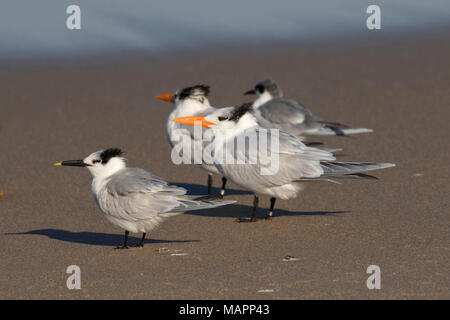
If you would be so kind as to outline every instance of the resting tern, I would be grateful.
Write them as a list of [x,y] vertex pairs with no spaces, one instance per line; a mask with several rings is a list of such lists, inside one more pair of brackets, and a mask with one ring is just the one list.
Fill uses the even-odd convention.
[[[192,149],[194,142],[194,135],[192,127],[173,122],[172,120],[176,118],[188,116],[205,116],[217,110],[217,109],[211,106],[208,97],[210,90],[209,86],[203,85],[196,85],[177,90],[175,94],[162,94],[157,96],[156,98],[164,101],[174,103],[174,108],[168,118],[166,125],[166,131],[171,147],[180,142],[185,144],[184,148]],[[212,184],[212,176],[220,174],[214,166],[204,162],[198,166],[208,172],[208,178],[207,182],[208,186],[208,194],[211,194]],[[227,180],[225,177],[222,177],[222,185],[220,194],[223,196],[225,192],[225,188]],[[187,130],[188,139],[184,139],[180,135],[178,129],[183,129]],[[191,163],[194,163],[194,152],[191,150]],[[202,146],[206,146],[203,142]]]
[[[267,195],[271,197],[268,218],[272,218],[274,205],[277,198],[285,200],[295,198],[302,189],[302,182],[309,181],[331,181],[335,178],[354,178],[373,177],[362,173],[369,171],[396,166],[390,163],[346,162],[336,162],[334,156],[327,151],[307,146],[295,136],[280,130],[267,130],[260,127],[255,117],[252,104],[248,103],[240,106],[220,109],[206,116],[185,117],[174,119],[174,122],[192,125],[199,125],[213,129],[212,154],[223,155],[223,159],[232,159],[231,164],[227,161],[216,161],[215,166],[221,174],[238,185],[254,193],[253,213],[251,221],[255,221],[258,202],[258,195]],[[278,139],[278,148],[269,147],[269,143],[262,144],[271,150],[266,150],[259,144],[245,144],[243,148],[234,148],[235,141],[243,140],[247,137],[263,137],[267,135],[267,140]],[[275,155],[278,162],[278,170],[268,175],[261,174],[262,167],[274,159],[268,156],[269,152],[271,156]],[[257,161],[253,163],[247,162],[243,164],[236,163],[238,159],[249,159],[252,154],[257,155]]]
[[266,79],[257,83],[254,88],[244,93],[247,95],[252,94],[256,95],[256,99],[253,104],[254,115],[261,126],[268,128],[277,128],[296,136],[304,141],[304,136],[317,135],[332,135],[343,136],[353,134],[374,132],[372,129],[362,128],[352,128],[338,123],[328,122],[312,114],[308,108],[295,100],[284,98],[283,93],[281,89],[276,82],[271,79]]
[[170,185],[160,177],[139,168],[127,168],[121,149],[111,148],[95,152],[82,160],[71,160],[54,163],[58,166],[73,166],[86,167],[93,176],[91,191],[97,204],[108,220],[115,225],[125,229],[124,245],[116,248],[120,249],[127,248],[128,232],[137,233],[142,231],[143,235],[139,246],[143,247],[146,234],[160,224],[164,218],[193,210],[213,208],[233,203],[233,200],[217,200],[211,196],[190,196],[186,195],[187,190],[181,187]]

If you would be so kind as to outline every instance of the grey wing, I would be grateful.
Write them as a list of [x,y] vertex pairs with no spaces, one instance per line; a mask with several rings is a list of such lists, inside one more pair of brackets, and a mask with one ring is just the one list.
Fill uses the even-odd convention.
[[300,124],[304,122],[306,117],[312,115],[311,111],[305,106],[294,100],[290,99],[281,98],[277,98],[269,101],[258,108],[258,110],[262,118],[269,123],[276,125],[282,126],[287,125],[296,125]]
[[[303,177],[320,177],[323,173],[323,169],[319,161],[331,161],[335,159],[333,155],[326,151],[305,146],[298,138],[285,132],[276,130],[266,130],[258,127],[255,131],[259,143],[261,138],[267,137],[267,149],[257,148],[246,143],[245,148],[234,148],[236,164],[217,164],[219,170],[223,175],[239,185],[253,189],[257,187],[269,187],[282,185],[296,181]],[[257,153],[257,159],[254,158]],[[248,135],[249,133],[243,132]]]
[[122,219],[134,221],[151,218],[159,214],[169,213],[181,205],[177,198],[186,194],[186,189],[168,184],[162,179],[144,170],[140,169],[127,168],[120,171],[111,177],[107,183],[103,191],[98,197],[99,205],[106,214]]
[[367,133],[374,131],[366,128],[351,128],[343,124],[325,121],[321,118],[312,114],[308,108],[295,100],[282,98],[276,98],[259,107],[255,114],[261,126],[268,128],[278,128],[290,133],[298,136],[305,135],[337,135],[339,136],[352,134]]
[[149,219],[158,215],[167,216],[187,211],[202,209],[213,208],[236,202],[232,200],[219,200],[189,196],[185,195],[187,190],[181,187],[170,185],[165,181],[159,177],[141,169],[127,168],[114,175],[107,184],[104,193],[98,198],[99,204],[105,213],[115,217],[130,221],[136,221],[144,219]]
[[261,126],[268,128],[278,128],[295,135],[299,136],[311,132],[315,132],[324,126],[322,123],[322,119],[312,114],[308,108],[302,104],[292,99],[276,98],[259,107],[257,112],[255,112],[256,117]]

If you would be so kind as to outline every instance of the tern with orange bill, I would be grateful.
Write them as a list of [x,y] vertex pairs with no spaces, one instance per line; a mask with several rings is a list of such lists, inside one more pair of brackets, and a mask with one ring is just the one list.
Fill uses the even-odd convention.
[[[180,152],[179,156],[182,157],[182,150],[191,150],[189,158],[190,163],[200,167],[208,173],[207,186],[208,184],[208,194],[212,193],[212,179],[213,175],[220,175],[215,166],[204,162],[198,163],[194,160],[195,152],[194,147],[196,140],[192,126],[188,126],[171,121],[176,118],[190,116],[204,116],[218,110],[210,105],[208,98],[210,90],[209,86],[203,85],[194,85],[196,86],[186,87],[178,90],[173,94],[163,94],[156,96],[157,99],[168,102],[173,103],[174,107],[168,118],[166,125],[166,131],[171,147],[178,145],[178,148],[172,150]],[[224,196],[227,179],[222,176],[222,185],[220,195]],[[198,141],[204,146],[210,142],[204,141],[203,136],[197,138],[203,141]]]
[[98,151],[81,160],[71,160],[55,163],[56,166],[69,166],[86,167],[93,176],[91,191],[97,204],[107,219],[113,224],[125,229],[124,244],[116,249],[128,248],[128,238],[129,232],[136,233],[143,232],[141,241],[136,247],[142,247],[147,233],[159,225],[165,218],[183,213],[183,212],[202,209],[209,209],[234,203],[234,200],[218,200],[218,196],[189,196],[186,189],[175,185],[170,185],[161,178],[140,168],[127,168],[123,152],[117,147]]
[[[218,109],[214,112],[205,116],[185,117],[173,119],[173,122],[184,124],[201,126],[213,131],[212,154],[219,156],[214,163],[218,172],[236,184],[254,193],[253,211],[250,221],[257,221],[258,195],[267,195],[271,197],[269,214],[265,218],[272,218],[274,206],[277,198],[284,200],[295,198],[304,187],[305,182],[318,181],[333,181],[338,178],[376,178],[364,172],[396,166],[389,163],[355,162],[336,162],[333,154],[327,151],[307,146],[295,136],[277,129],[268,130],[259,126],[254,115],[254,110],[251,102],[240,106]],[[235,146],[236,141],[245,141],[246,137],[258,137],[257,143],[247,143]],[[263,174],[263,169],[275,161],[277,162],[276,169]],[[266,139],[265,144],[260,140]]]

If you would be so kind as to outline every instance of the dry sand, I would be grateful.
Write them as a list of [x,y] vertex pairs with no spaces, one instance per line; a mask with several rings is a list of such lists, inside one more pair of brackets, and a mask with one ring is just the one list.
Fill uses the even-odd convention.
[[[237,48],[196,56],[192,53],[155,57],[131,56],[127,59],[118,59],[60,63],[36,62],[2,65],[0,71],[0,186],[5,193],[0,199],[0,298],[42,298],[46,299],[107,298],[131,299],[136,298],[164,299],[183,298],[285,299],[410,298],[450,298],[449,253],[449,188],[450,36],[435,33],[414,38],[377,38],[344,44],[291,45],[254,49]],[[144,168],[196,193],[205,193],[206,174],[199,169],[172,164],[164,128],[171,106],[154,98],[157,94],[170,92],[182,86],[203,83],[212,85],[211,100],[217,107],[239,103],[248,98],[241,95],[257,81],[269,76],[278,81],[287,96],[299,99],[318,115],[330,120],[375,129],[374,133],[351,138],[334,137],[323,139],[329,146],[345,148],[340,160],[395,162],[398,167],[378,172],[379,181],[346,181],[341,185],[323,183],[311,185],[295,200],[278,202],[274,221],[238,224],[234,219],[250,215],[252,196],[231,184],[227,196],[239,202],[235,205],[208,211],[190,212],[170,219],[150,234],[144,248],[118,251],[111,248],[123,241],[123,231],[107,222],[101,215],[90,194],[91,177],[85,169],[53,167],[55,161],[80,158],[105,147],[121,147],[126,151],[130,166]],[[70,264],[81,267],[82,290],[68,290],[66,269]],[[368,265],[378,265],[381,269],[381,290],[367,290]],[[269,204],[266,196],[260,200],[260,215],[265,214]],[[296,257],[297,261],[282,261],[287,254]],[[130,242],[137,242],[140,235],[133,235]]]

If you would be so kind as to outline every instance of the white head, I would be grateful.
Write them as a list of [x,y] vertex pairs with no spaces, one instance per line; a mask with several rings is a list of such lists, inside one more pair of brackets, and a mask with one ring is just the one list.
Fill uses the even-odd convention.
[[207,97],[209,94],[210,90],[209,86],[203,85],[194,85],[196,86],[188,87],[177,90],[175,94],[163,94],[155,97],[161,100],[174,103],[174,109],[180,113],[186,115],[191,113],[195,113],[211,107],[210,103]]
[[116,148],[107,149],[98,151],[91,154],[82,160],[70,160],[59,162],[54,165],[61,166],[73,166],[86,167],[90,172],[94,178],[104,178],[108,177],[126,167],[125,157],[123,159],[123,153],[120,149]]
[[229,136],[258,125],[256,119],[251,112],[253,112],[252,103],[246,103],[236,107],[221,108],[206,116],[198,116],[177,118],[171,121],[192,125],[200,125],[204,127],[210,128],[214,131],[230,132]]
[[279,98],[283,97],[283,93],[281,89],[274,80],[270,79],[266,79],[257,83],[254,88],[244,93],[247,95],[252,94],[256,95],[256,99],[253,106],[255,109],[267,102],[275,98]]

